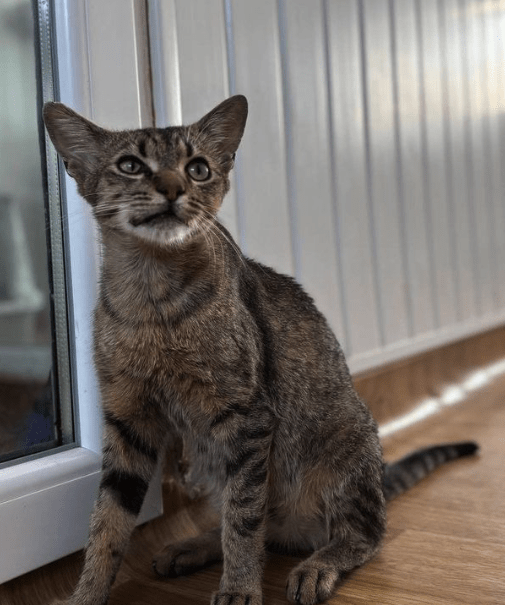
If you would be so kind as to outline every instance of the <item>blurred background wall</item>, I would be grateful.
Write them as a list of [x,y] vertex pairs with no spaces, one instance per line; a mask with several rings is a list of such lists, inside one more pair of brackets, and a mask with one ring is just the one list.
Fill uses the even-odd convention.
[[356,373],[505,323],[505,93],[505,3],[500,0],[220,0],[150,0],[150,29],[157,124],[162,125],[193,121],[231,93],[246,94],[251,110],[235,171],[233,189],[222,211],[223,220],[249,255],[297,277],[329,317]]

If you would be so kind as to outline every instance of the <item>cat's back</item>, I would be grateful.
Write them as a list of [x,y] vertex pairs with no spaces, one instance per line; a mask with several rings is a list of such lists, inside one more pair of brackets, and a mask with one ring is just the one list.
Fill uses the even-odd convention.
[[354,407],[356,398],[348,368],[340,345],[325,317],[317,308],[313,300],[294,279],[252,260],[247,260],[248,270],[241,278],[241,297],[248,309],[253,315],[262,335],[271,386],[283,398],[297,402],[297,407],[305,406],[312,407],[314,400],[318,400],[320,408],[334,407],[338,399],[340,403],[352,401]]
[[326,319],[316,306],[313,300],[296,280],[290,276],[276,272],[275,270],[256,261],[247,258],[248,271],[242,276],[241,285],[242,300],[249,302],[248,306],[259,319],[263,314],[270,324],[270,328],[275,332],[289,334],[296,338],[308,330],[315,331],[315,336],[324,335],[330,339],[332,346],[338,347],[338,343]]

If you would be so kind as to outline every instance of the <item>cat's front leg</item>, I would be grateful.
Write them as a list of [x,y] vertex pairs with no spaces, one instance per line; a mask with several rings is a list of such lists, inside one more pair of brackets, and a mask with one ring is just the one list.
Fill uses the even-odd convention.
[[162,423],[151,414],[152,418],[148,419],[140,414],[122,413],[110,406],[105,413],[104,457],[102,476],[98,496],[91,519],[89,538],[86,548],[84,567],[75,591],[64,605],[105,605],[108,599],[111,587],[125,552],[138,515],[159,457],[163,441]]
[[222,533],[223,573],[220,584],[220,590],[212,596],[211,605],[261,605],[262,601],[261,581],[264,562],[268,472],[272,425],[272,420],[269,412],[256,409],[253,414],[245,419],[242,427],[236,432],[229,449],[226,464],[226,486],[223,493],[222,508]]

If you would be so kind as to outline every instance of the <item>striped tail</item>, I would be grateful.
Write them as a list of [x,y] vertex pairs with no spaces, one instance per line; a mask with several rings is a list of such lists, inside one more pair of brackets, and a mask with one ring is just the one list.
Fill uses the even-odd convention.
[[395,462],[384,464],[383,490],[386,500],[391,500],[411,488],[436,468],[445,463],[456,459],[474,454],[480,447],[474,442],[461,442],[449,444],[438,445],[418,450]]

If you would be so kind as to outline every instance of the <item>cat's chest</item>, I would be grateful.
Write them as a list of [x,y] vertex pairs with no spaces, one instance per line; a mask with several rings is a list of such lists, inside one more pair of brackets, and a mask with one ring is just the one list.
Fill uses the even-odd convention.
[[167,325],[162,325],[145,322],[133,322],[128,325],[103,321],[98,318],[95,337],[95,346],[99,359],[113,371],[117,373],[127,374],[141,381],[161,380],[165,382],[175,376],[198,374],[202,379],[206,374],[210,376],[210,369],[205,361],[205,355],[201,344],[195,334],[178,331]]
[[205,429],[216,415],[222,411],[235,396],[253,389],[252,385],[244,385],[232,370],[236,365],[235,355],[227,363],[221,349],[225,347],[226,340],[220,343],[217,335],[211,338],[201,338],[201,329],[176,329],[176,327],[145,324],[128,327],[109,321],[98,312],[96,319],[95,340],[95,361],[99,375],[104,380],[115,385],[116,390],[133,395],[133,400],[140,400],[148,396],[159,402],[181,431],[186,427],[196,431]]
[[151,310],[147,303],[142,313],[133,311],[132,304],[125,305],[124,300],[132,301],[132,297],[110,296],[109,309],[106,300],[100,300],[95,313],[95,361],[101,380],[116,384],[121,393],[134,394],[133,399],[142,399],[147,392],[163,404],[176,421],[175,413],[199,430],[211,424],[213,419],[232,403],[248,402],[257,390],[260,361],[257,338],[251,337],[252,327],[223,300],[214,300],[191,308],[191,298],[186,298],[186,317],[175,316],[166,310],[166,301],[160,300]]

